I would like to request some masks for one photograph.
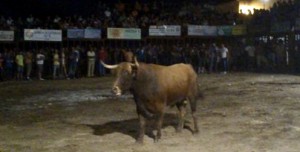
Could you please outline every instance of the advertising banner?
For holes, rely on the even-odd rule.
[[[91,39],[100,39],[101,37],[101,30],[99,29],[85,29],[84,32],[84,38]]]
[[[232,34],[232,26],[218,26],[218,30],[217,28],[218,32],[218,35],[221,36],[231,36]]]
[[[164,25],[162,26],[150,26],[149,29],[149,36],[181,36],[181,26],[179,25]]]
[[[107,28],[107,38],[110,39],[129,39],[140,40],[141,38],[141,29],[137,28]]]
[[[67,38],[74,39],[80,38],[84,38],[84,29],[68,29],[67,32]]]
[[[62,30],[52,30],[36,29],[24,29],[24,40],[29,41],[62,41]]]
[[[291,30],[291,26],[290,22],[281,22],[279,23],[273,23],[271,26],[271,33],[275,33],[288,32]]]
[[[14,41],[14,31],[0,31],[0,41]]]
[[[217,26],[213,26],[199,25],[188,25],[188,36],[217,36]]]
[[[233,26],[232,29],[232,35],[238,36],[239,35],[243,35],[247,34],[247,30],[246,26],[242,25],[235,25],[237,26]]]

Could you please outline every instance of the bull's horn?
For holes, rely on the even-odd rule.
[[[139,64],[136,57],[134,57],[134,63],[136,67],[139,67]]]
[[[105,64],[102,60],[100,60],[101,64],[106,68],[110,69],[114,69],[118,67],[118,65],[109,65]]]

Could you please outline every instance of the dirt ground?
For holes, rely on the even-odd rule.
[[[154,143],[152,135],[154,131],[152,127],[147,128],[144,145],[135,144],[138,130],[138,122],[134,103],[130,94],[119,98],[112,96],[109,91],[113,81],[113,77],[72,80],[8,82],[0,83],[0,152],[184,152],[300,152],[300,77],[295,75],[271,74],[233,73],[225,75],[217,74],[204,74],[199,76],[200,80],[199,85],[204,94],[205,99],[198,102],[198,117],[200,133],[194,136],[187,128],[181,133],[175,133],[176,120],[176,108],[169,108],[166,115],[162,131],[162,138],[158,143]],[[186,127],[192,124],[190,112],[186,117]],[[154,122],[149,121],[149,126]]]

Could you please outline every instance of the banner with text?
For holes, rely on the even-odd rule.
[[[74,39],[84,38],[84,29],[68,29],[67,32],[67,38]]]
[[[220,36],[231,36],[232,34],[232,26],[218,26],[217,29],[217,34]]]
[[[188,25],[188,36],[217,36],[217,26],[213,26],[199,25]]]
[[[67,32],[67,38],[74,39],[80,39],[84,38],[89,39],[100,39],[101,37],[101,29],[68,29]]]
[[[13,41],[14,39],[14,31],[0,31],[0,41]]]
[[[291,26],[290,22],[286,21],[287,22],[280,22],[271,24],[271,33],[275,33],[288,32],[291,30]]]
[[[179,25],[169,25],[157,26],[153,26],[153,25],[149,27],[149,36],[181,36],[181,26]]]
[[[238,36],[239,35],[243,35],[247,34],[247,30],[246,26],[242,25],[235,25],[237,26],[233,26],[232,29],[232,35]]]
[[[36,29],[24,29],[24,40],[29,41],[62,41],[62,30],[52,30]]]
[[[84,32],[84,38],[91,39],[100,39],[101,37],[101,30],[99,29],[85,29]]]
[[[107,38],[110,39],[131,39],[140,40],[141,38],[141,29],[137,28],[107,28]]]

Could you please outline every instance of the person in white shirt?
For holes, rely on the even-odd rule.
[[[44,80],[42,77],[44,63],[45,57],[42,53],[42,49],[41,51],[40,49],[36,56],[36,60],[38,71],[38,79],[40,80]]]
[[[95,52],[93,47],[90,47],[89,51],[87,52],[88,62],[88,71],[87,76],[90,77],[94,77],[95,60]]]
[[[221,48],[219,49],[221,56],[221,61],[223,65],[223,73],[226,74],[228,69],[228,51],[229,53],[227,46],[226,48],[224,44],[221,44]]]

